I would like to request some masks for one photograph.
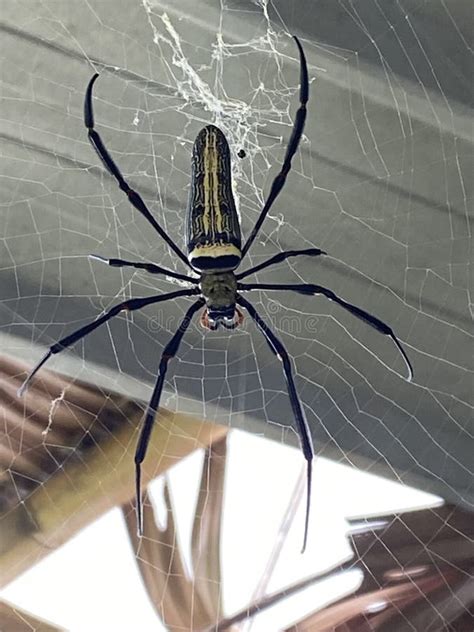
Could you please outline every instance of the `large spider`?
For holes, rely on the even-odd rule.
[[[188,282],[191,287],[160,295],[126,300],[114,306],[96,319],[53,344],[28,375],[19,391],[20,395],[25,391],[32,378],[51,356],[64,350],[124,310],[133,311],[149,305],[182,297],[199,296],[187,311],[175,333],[162,352],[157,380],[144,419],[135,454],[136,476],[136,508],[138,534],[142,534],[141,464],[145,457],[155,417],[157,413],[169,361],[176,355],[183,337],[195,313],[204,306],[200,324],[214,331],[220,326],[231,330],[242,323],[243,315],[237,305],[245,308],[265,338],[271,350],[282,362],[292,409],[297,425],[302,450],[307,463],[307,495],[303,550],[307,542],[310,506],[313,448],[310,431],[295,386],[290,358],[283,344],[251,304],[239,293],[254,290],[283,290],[309,295],[320,294],[333,301],[381,333],[391,337],[405,360],[410,380],[413,374],[409,359],[391,328],[376,317],[362,309],[343,300],[328,288],[313,284],[297,284],[241,283],[242,279],[290,257],[304,256],[317,256],[327,253],[317,248],[284,251],[255,266],[237,274],[235,272],[250,249],[269,211],[284,185],[304,129],[309,89],[307,65],[304,52],[298,38],[294,36],[300,59],[300,83],[299,106],[281,170],[273,181],[269,195],[249,236],[242,248],[240,225],[233,198],[229,147],[223,132],[213,125],[206,126],[199,133],[193,146],[191,186],[187,210],[186,243],[187,257],[151,214],[140,195],[128,185],[93,125],[92,90],[98,74],[93,76],[87,87],[84,105],[84,120],[90,142],[107,170],[114,178],[133,206],[144,216],[179,259],[198,276],[191,276],[173,271],[154,264],[91,256],[113,267],[130,267]]]

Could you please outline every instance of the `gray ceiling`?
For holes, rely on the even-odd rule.
[[[0,342],[7,352],[37,358],[45,346],[125,297],[173,290],[171,282],[137,273],[112,269],[86,258],[88,253],[151,261],[183,271],[148,225],[128,204],[89,146],[82,120],[83,94],[93,72],[102,72],[95,88],[96,124],[123,171],[182,248],[192,142],[202,125],[214,121],[226,132],[234,150],[236,183],[244,232],[248,234],[284,154],[291,129],[287,109],[294,114],[298,79],[297,52],[288,32],[301,36],[313,78],[305,137],[286,186],[248,260],[254,264],[283,249],[319,246],[331,255],[323,259],[298,259],[259,276],[258,280],[314,282],[325,285],[391,324],[414,364],[415,380],[407,384],[403,362],[391,343],[325,300],[278,293],[252,297],[264,317],[271,321],[295,360],[298,385],[318,452],[432,490],[459,504],[472,503],[472,344],[469,216],[472,210],[472,17],[468,2],[329,2],[272,2],[270,16],[276,35],[263,42],[269,28],[263,10],[252,2],[157,2],[132,0],[44,1],[2,2],[1,210],[0,217]],[[171,370],[164,404],[291,442],[296,440],[280,366],[248,319],[243,330],[230,335],[191,329]],[[73,349],[75,359],[50,362],[50,368],[63,369],[84,380],[97,378],[96,365],[103,366],[116,389],[148,397],[161,350],[188,303],[184,301],[117,320]],[[220,56],[217,33],[229,48]],[[235,156],[243,146],[248,156],[240,162]]]

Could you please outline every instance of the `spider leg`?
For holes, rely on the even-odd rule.
[[[238,294],[236,302],[246,309],[264,336],[271,350],[283,364],[283,369],[287,384],[288,392],[292,409],[297,423],[299,436],[304,457],[307,462],[307,494],[305,524],[302,551],[303,553],[305,549],[308,535],[311,495],[312,471],[312,462],[314,455],[313,445],[309,427],[298,396],[293,378],[291,362],[288,354],[283,344],[262,319],[252,304]]]
[[[311,249],[299,250],[290,250],[278,253],[260,264],[246,270],[236,275],[238,280],[246,277],[268,267],[281,262],[291,257],[295,257],[304,255],[309,256],[327,255],[327,252],[317,248],[309,248]]]
[[[189,326],[193,316],[205,303],[204,299],[200,298],[188,309],[184,317],[173,336],[164,349],[161,356],[159,367],[159,372],[155,386],[145,416],[137,445],[135,456],[136,480],[136,504],[137,526],[138,537],[142,535],[143,529],[142,497],[141,492],[141,464],[145,458],[156,414],[158,409],[169,361],[175,356],[178,351],[181,341]]]
[[[98,261],[100,261],[112,267],[130,267],[138,269],[142,269],[152,274],[162,274],[179,280],[183,280],[194,284],[198,283],[199,279],[173,271],[167,269],[152,263],[144,262],[135,262],[114,258],[105,258],[101,256],[90,253],[89,257]]]
[[[30,372],[18,391],[19,396],[23,395],[32,379],[37,372],[46,362],[51,356],[62,351],[90,333],[122,311],[132,311],[140,309],[148,305],[181,297],[194,295],[200,292],[196,287],[192,289],[184,289],[173,292],[160,295],[141,298],[129,299],[116,305],[95,320],[68,335],[52,345],[42,358]]]
[[[297,150],[304,128],[306,116],[306,106],[309,95],[309,88],[307,64],[303,49],[297,37],[293,36],[298,48],[300,59],[300,106],[296,114],[292,134],[286,152],[283,164],[279,173],[275,178],[272,183],[269,195],[259,216],[242,250],[242,259],[250,248],[260,229],[273,203],[279,194],[285,183],[288,174],[291,168],[291,161]]]
[[[148,209],[145,203],[139,194],[129,186],[105,146],[99,134],[94,128],[94,118],[92,102],[92,97],[93,85],[99,75],[96,73],[91,79],[87,87],[84,104],[84,121],[85,125],[88,130],[88,137],[90,142],[106,169],[117,181],[120,188],[127,196],[132,205],[144,216],[173,251],[188,267],[192,268],[187,258],[171,238],[167,234],[156,220]]]
[[[238,290],[246,291],[253,290],[275,290],[292,291],[307,295],[323,295],[330,300],[338,304],[359,319],[363,321],[382,334],[389,336],[397,347],[405,362],[408,372],[407,380],[411,381],[413,377],[413,368],[407,355],[397,337],[391,328],[385,323],[375,316],[364,310],[340,298],[331,290],[323,286],[312,284],[264,284],[238,284]]]

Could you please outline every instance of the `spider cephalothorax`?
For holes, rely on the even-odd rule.
[[[213,330],[217,329],[221,325],[227,329],[233,329],[241,324],[243,320],[243,314],[236,308],[237,292],[237,281],[233,272],[223,272],[217,273],[202,274],[200,282],[200,287],[201,293],[206,302],[206,307],[201,317],[201,325],[206,328]]]
[[[90,255],[96,259],[114,267],[134,268],[186,282],[189,287],[159,295],[128,299],[113,306],[97,318],[53,344],[28,375],[20,389],[20,395],[36,373],[52,355],[59,353],[122,312],[138,310],[146,306],[183,297],[194,297],[195,301],[188,308],[180,324],[162,352],[155,386],[146,413],[135,452],[137,529],[141,536],[142,529],[141,465],[145,457],[165,380],[168,363],[177,353],[183,337],[194,315],[204,306],[200,324],[215,331],[220,325],[231,330],[242,323],[243,315],[236,305],[243,307],[267,341],[271,350],[282,363],[293,413],[307,466],[307,491],[303,551],[306,543],[309,526],[313,449],[311,435],[297,391],[290,358],[284,345],[254,307],[241,293],[257,290],[295,292],[306,296],[323,295],[380,333],[390,337],[398,348],[407,364],[409,380],[413,373],[409,359],[391,328],[375,316],[341,298],[328,288],[316,284],[242,283],[241,280],[289,258],[304,256],[313,257],[327,254],[319,248],[283,251],[244,271],[235,273],[247,254],[272,206],[284,185],[304,129],[309,91],[308,71],[304,52],[299,40],[295,37],[300,59],[300,105],[296,114],[293,129],[280,172],[274,179],[269,194],[249,235],[242,247],[240,223],[233,196],[230,149],[223,132],[214,125],[205,126],[197,136],[193,150],[191,182],[187,213],[186,235],[187,257],[151,213],[138,192],[131,188],[112,158],[95,128],[92,104],[92,89],[98,75],[93,76],[87,88],[84,106],[84,119],[90,141],[105,167],[114,178],[131,203],[149,222],[179,260],[191,270],[192,276],[148,262],[140,262]]]

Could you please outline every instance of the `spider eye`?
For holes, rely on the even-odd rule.
[[[222,322],[223,326],[227,329],[234,329],[238,327],[243,323],[244,317],[241,311],[236,308],[235,309],[232,317],[223,317]]]
[[[237,308],[234,305],[232,313],[229,309],[220,311],[207,308],[203,311],[200,321],[201,326],[205,328],[213,331],[217,330],[221,325],[226,329],[231,330],[241,325],[244,319],[242,312]]]
[[[242,312],[234,306],[232,313],[229,310],[220,312],[219,311],[206,309],[201,316],[201,325],[206,328],[212,330],[216,330],[221,326],[228,330],[232,330],[241,325],[244,319]]]

